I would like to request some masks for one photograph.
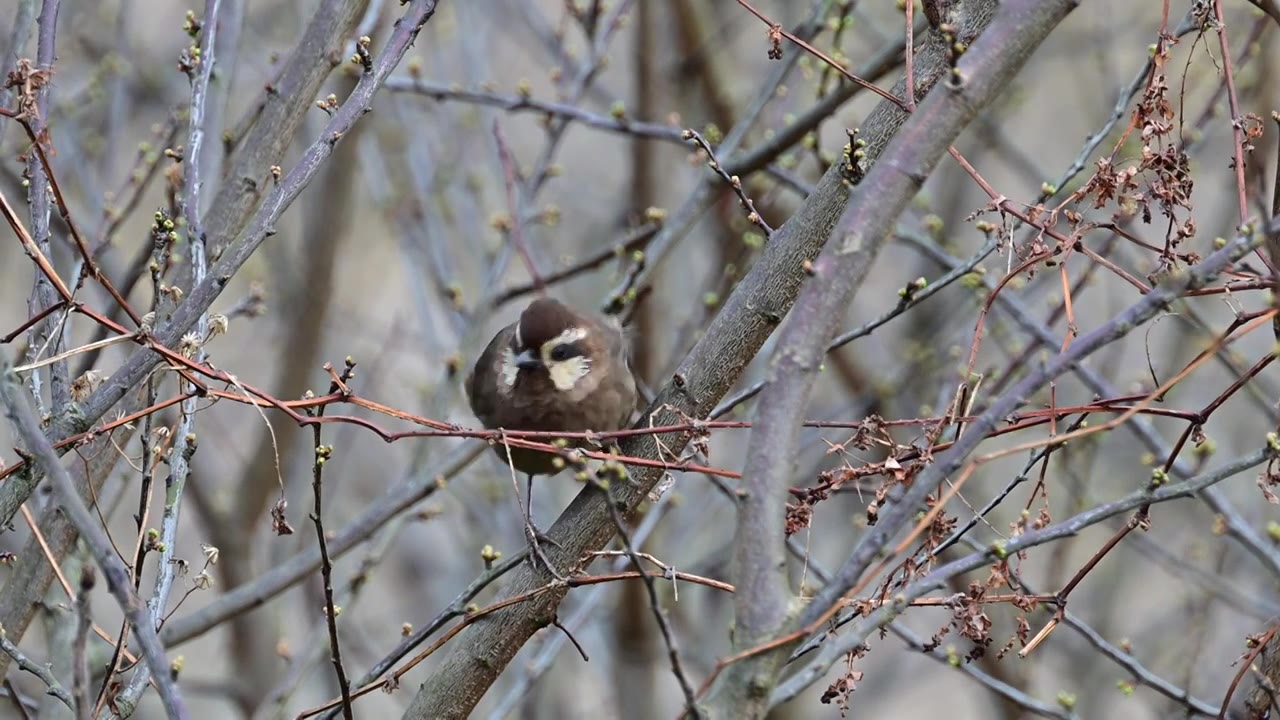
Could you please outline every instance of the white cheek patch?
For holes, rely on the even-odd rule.
[[[561,361],[551,361],[551,354],[557,346],[574,343],[587,337],[588,333],[585,328],[576,327],[567,329],[551,340],[543,344],[541,349],[544,362],[554,386],[560,391],[567,391],[573,389],[579,380],[590,371],[591,363],[590,357],[578,356]]]
[[[554,338],[546,343],[544,343],[542,347],[545,353],[549,353],[556,345],[572,343],[584,339],[589,334],[585,328],[571,328],[564,331]]]
[[[502,382],[507,389],[513,388],[520,370],[516,362],[515,355],[510,347],[504,347],[502,351],[501,362],[501,378]]]
[[[556,389],[560,391],[567,391],[573,389],[577,382],[590,371],[591,363],[589,358],[579,356],[560,362],[552,363],[547,366],[549,375]]]

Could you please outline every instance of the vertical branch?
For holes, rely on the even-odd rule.
[[[654,580],[644,569],[640,558],[637,554],[625,520],[619,509],[619,502],[614,496],[607,481],[594,483],[605,496],[607,506],[625,552],[633,567],[639,574],[646,591],[652,612],[667,649],[672,671],[681,689],[686,703],[682,717],[691,717],[697,720],[703,720],[704,714],[697,704],[695,692],[682,664],[676,639],[660,603]],[[618,482],[626,482],[627,478],[624,470],[611,480]]]
[[[30,90],[35,97],[19,97],[19,107],[27,114],[37,143],[46,141],[49,88],[56,52],[56,33],[60,0],[44,0],[38,19],[37,69],[28,71],[26,87],[19,90],[20,95]],[[52,204],[48,177],[37,153],[34,148],[27,154],[28,201],[30,208],[33,239],[44,255],[52,260],[49,224]],[[28,362],[34,361],[46,350],[54,355],[60,350],[66,319],[59,323],[56,317],[49,317],[34,326],[29,334]],[[70,385],[67,362],[59,361],[50,368],[50,397],[54,411],[63,412],[70,407]],[[28,306],[30,315],[36,315],[55,304],[58,299],[50,279],[37,272]],[[40,414],[44,414],[41,386],[41,373],[37,371],[30,374],[32,395]]]
[[[138,506],[135,516],[137,535],[133,552],[133,584],[136,591],[141,589],[141,571],[146,555],[156,544],[146,541],[156,468],[161,458],[162,447],[152,445],[158,439],[153,436],[154,414],[149,413],[143,417],[139,439],[141,448],[140,477],[138,493]],[[150,318],[159,317],[165,299],[162,280],[164,270],[169,264],[173,245],[170,232],[175,224],[163,213],[157,213],[151,232],[152,243],[150,268],[152,296]],[[94,712],[100,711],[113,677],[119,668],[121,653],[126,644],[128,625],[123,624],[116,644],[116,649],[98,693],[98,709]],[[131,708],[146,685],[145,667],[140,667],[124,692],[117,700],[117,707]],[[155,405],[161,380],[160,374],[154,373],[145,378],[145,405],[149,407]]]
[[[234,85],[237,66],[236,62],[246,9],[246,0],[225,0],[218,15],[219,29],[218,40],[210,45],[218,58],[217,66],[211,69],[210,86],[205,104],[205,126],[215,131],[223,127],[231,99],[231,90]],[[218,178],[225,158],[222,142],[216,141],[205,143],[202,157],[200,161],[202,178]]]
[[[202,162],[202,150],[206,133],[205,121],[206,105],[210,79],[215,65],[215,48],[220,0],[206,0],[200,41],[199,54],[196,58],[195,75],[191,77],[192,96],[189,114],[189,140],[183,156],[184,170],[183,212],[192,242],[192,259],[193,285],[203,281],[206,269],[204,254],[204,238],[200,228],[200,196],[204,181],[201,174]]]
[[[89,605],[90,592],[96,584],[96,575],[93,565],[87,563],[82,566],[79,584],[79,592],[75,599],[76,628],[73,643],[72,653],[73,675],[73,693],[77,720],[90,720],[93,716],[93,702],[90,692],[91,677],[89,667],[87,647],[92,621]]]
[[[9,38],[8,46],[4,49],[4,53],[0,58],[0,76],[6,76],[15,66],[22,50],[26,45],[30,36],[35,17],[36,0],[18,0],[17,8]],[[10,107],[14,93],[12,89],[0,87],[0,107]],[[3,140],[8,123],[0,123],[0,145],[4,144]]]
[[[332,577],[332,564],[329,555],[322,518],[323,469],[327,461],[332,455],[333,448],[322,444],[322,425],[318,423],[313,426],[314,449],[313,472],[313,486],[314,506],[311,518],[315,527],[320,555],[325,603],[324,609],[329,636],[330,656],[342,697],[342,709],[345,720],[354,720],[350,684],[343,666],[336,621],[339,610],[335,607]],[[345,384],[354,374],[355,363],[348,358],[344,371],[331,386],[330,392],[345,391]],[[325,405],[316,409],[316,416],[324,415]]]
[[[1242,120],[1239,110],[1237,94],[1235,86],[1233,66],[1226,33],[1225,18],[1222,8],[1222,0],[1214,0],[1213,5],[1228,97],[1233,139],[1233,162],[1237,188],[1237,197],[1240,227],[1246,225],[1249,217],[1245,171],[1245,160],[1244,156],[1245,134]]]
[[[1265,241],[1272,266],[1272,302],[1274,307],[1280,307],[1280,233],[1268,232]],[[1274,170],[1271,210],[1272,217],[1280,216],[1280,142],[1276,144],[1276,166]],[[1273,320],[1273,333],[1276,341],[1280,343],[1280,313]],[[1280,131],[1280,112],[1272,112],[1272,120]]]
[[[200,230],[200,193],[203,180],[201,152],[205,134],[205,108],[209,82],[215,64],[216,30],[220,0],[206,0],[198,54],[184,50],[184,62],[193,57],[195,65],[189,69],[192,87],[188,140],[184,156],[184,183],[181,207],[188,233],[192,285],[202,282],[207,272],[204,235]],[[176,575],[175,553],[182,497],[192,458],[197,446],[194,423],[196,410],[195,387],[179,379],[180,391],[191,395],[180,404],[181,418],[173,438],[168,462],[169,467],[159,543],[160,553],[154,590],[146,604],[152,628],[159,630]],[[148,667],[139,667],[116,702],[126,708],[135,706],[150,679]],[[209,335],[209,318],[203,313],[197,323],[193,360],[204,362],[203,343]],[[148,488],[152,478],[149,473],[143,479]],[[140,580],[141,562],[134,568]],[[143,502],[149,504],[149,492],[144,495]],[[144,435],[144,444],[150,440]]]

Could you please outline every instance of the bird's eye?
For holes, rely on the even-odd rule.
[[[552,361],[559,362],[567,360],[577,354],[573,346],[566,344],[562,344],[554,347],[549,354]]]

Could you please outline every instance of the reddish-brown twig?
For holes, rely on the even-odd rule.
[[[1216,32],[1218,36],[1221,52],[1225,84],[1227,90],[1233,139],[1234,171],[1236,180],[1237,198],[1240,226],[1246,225],[1249,218],[1245,169],[1244,147],[1246,139],[1235,86],[1233,64],[1225,27],[1225,17],[1222,7],[1222,0],[1214,0],[1213,5],[1215,18]]]
[[[32,143],[43,167],[61,217],[68,227],[72,239],[84,263],[82,275],[92,275],[136,325],[141,325],[141,319],[101,270],[87,245],[81,236],[73,220],[43,146],[29,120],[0,107],[0,114],[15,118],[23,127]],[[40,266],[57,288],[60,281],[55,281],[56,274],[51,267]],[[5,202],[5,214],[11,225],[17,220]],[[60,286],[59,291],[65,290],[65,286]],[[69,295],[63,298],[70,301]],[[15,232],[20,232],[15,225]]]
[[[1266,633],[1258,639],[1255,645],[1240,663],[1240,668],[1234,676],[1220,707],[1218,720],[1225,720],[1230,706],[1231,699],[1240,682],[1258,657],[1264,650],[1280,629],[1280,625],[1272,625]]]

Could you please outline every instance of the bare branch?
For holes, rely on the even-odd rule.
[[[186,706],[170,674],[171,668],[155,630],[152,626],[143,603],[132,589],[127,570],[115,551],[109,538],[80,498],[69,475],[42,431],[38,421],[22,396],[17,377],[6,363],[0,370],[0,398],[4,402],[6,413],[24,443],[34,454],[41,469],[51,480],[55,496],[62,510],[70,519],[85,542],[107,581],[108,587],[123,611],[143,651],[143,655],[154,677],[163,705],[170,718],[188,718]]]
[[[42,665],[32,660],[16,646],[0,627],[0,649],[16,663],[19,668],[39,678],[47,686],[47,692],[55,697],[63,703],[70,709],[75,710],[75,704],[71,695],[53,674],[48,666]]]
[[[37,143],[48,142],[48,125],[49,99],[56,52],[56,39],[60,0],[44,0],[38,17],[37,68],[32,68],[29,61],[22,61],[20,73],[25,75],[23,92],[34,88],[34,104],[24,109]],[[52,204],[49,176],[39,154],[33,150],[27,154],[28,198],[31,215],[31,232],[34,242],[47,257],[51,255],[50,219]],[[30,331],[28,363],[37,359],[47,350],[51,355],[60,352],[67,333],[68,316],[47,318]],[[66,361],[57,361],[50,370],[49,383],[53,411],[61,415],[70,405],[70,378]],[[31,296],[28,304],[29,314],[34,315],[56,304],[58,300],[51,278],[36,272]],[[39,412],[45,414],[41,386],[41,374],[38,370],[29,376],[33,399]],[[23,108],[31,99],[19,97],[19,107]]]
[[[1000,93],[1030,55],[1076,4],[1072,2],[1003,3],[993,22],[963,55],[950,84],[926,98],[866,177],[863,192],[855,193],[831,243],[812,265],[812,279],[801,292],[769,366],[769,377],[762,391],[744,477],[746,494],[739,506],[739,522],[735,550],[735,579],[746,591],[735,595],[735,648],[740,651],[760,646],[787,633],[795,620],[785,574],[785,516],[781,511],[788,499],[784,479],[793,475],[799,426],[823,356],[841,316],[879,252],[896,218],[967,124]],[[785,644],[731,665],[708,699],[717,717],[762,717],[767,709],[767,698],[789,650]],[[847,573],[849,562],[809,609],[831,606],[834,592],[844,592],[861,574]],[[861,548],[885,526],[883,519],[856,547]],[[971,430],[964,439],[983,436]],[[921,488],[918,479],[907,496]]]

